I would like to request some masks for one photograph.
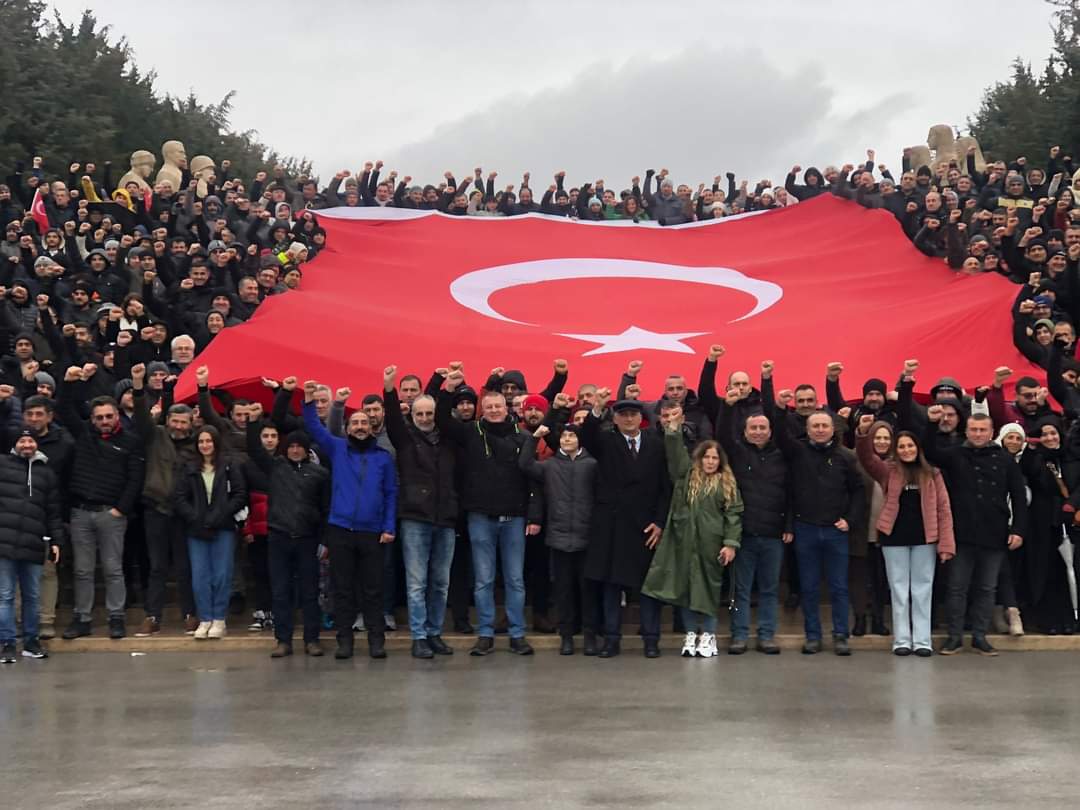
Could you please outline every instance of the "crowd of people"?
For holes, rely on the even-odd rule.
[[[685,657],[715,657],[719,618],[730,614],[730,655],[747,652],[756,598],[756,650],[775,655],[782,574],[790,607],[802,607],[806,655],[821,652],[820,583],[830,592],[832,650],[850,656],[849,635],[892,634],[895,654],[929,656],[935,615],[948,629],[940,654],[958,653],[970,628],[973,649],[994,656],[990,632],[1073,633],[1076,628],[1074,528],[1080,497],[1080,364],[1074,356],[1080,255],[1080,171],[1054,146],[1044,170],[1019,159],[978,170],[974,160],[911,168],[905,153],[899,184],[869,149],[865,164],[791,170],[783,185],[718,176],[694,190],[653,169],[618,193],[599,180],[568,188],[559,171],[537,204],[528,181],[496,191],[496,173],[420,186],[373,161],[357,174],[340,171],[322,191],[312,178],[287,178],[280,166],[245,183],[223,160],[219,176],[144,183],[129,177],[115,188],[110,165],[71,163],[63,175],[35,157],[0,185],[0,330],[0,420],[8,449],[0,473],[0,661],[14,663],[20,627],[24,657],[47,657],[41,640],[55,637],[59,576],[71,561],[75,600],[64,640],[91,635],[99,559],[110,638],[124,638],[131,593],[141,590],[144,615],[135,636],[160,633],[171,572],[184,629],[197,640],[222,638],[244,592],[253,594],[252,631],[274,631],[276,659],[292,655],[295,612],[300,609],[305,654],[321,656],[320,630],[335,628],[337,659],[352,657],[355,632],[367,632],[369,655],[382,659],[403,579],[413,657],[453,654],[442,636],[448,605],[456,632],[475,633],[474,657],[492,653],[497,632],[507,631],[511,652],[530,655],[525,604],[530,604],[533,631],[560,633],[560,651],[609,658],[620,655],[624,606],[636,599],[646,657],[658,657],[662,605],[674,605]],[[557,359],[551,381],[535,394],[519,371],[495,368],[481,386],[469,386],[460,362],[436,369],[427,382],[388,366],[382,387],[347,414],[351,392],[292,377],[263,382],[274,391],[272,410],[211,387],[211,372],[195,358],[223,330],[251,318],[263,299],[301,287],[305,264],[327,244],[317,211],[335,206],[393,206],[479,216],[549,215],[676,224],[796,204],[827,193],[891,212],[917,248],[962,273],[998,272],[1020,285],[1013,309],[1016,347],[1047,372],[1045,383],[1022,376],[1009,402],[1006,366],[973,392],[946,376],[933,385],[928,407],[913,398],[918,360],[907,361],[893,385],[871,378],[850,403],[841,392],[842,363],[827,364],[823,399],[813,383],[776,392],[771,361],[761,362],[758,386],[744,368],[715,381],[723,346],[711,347],[695,391],[677,374],[650,400],[636,381],[643,364],[632,360],[622,380],[583,384],[566,394],[567,362]],[[198,403],[174,402],[176,376],[194,364]],[[250,567],[250,584],[235,564],[240,548]],[[495,608],[500,573],[506,616]]]

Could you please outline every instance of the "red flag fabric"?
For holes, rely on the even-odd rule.
[[[38,228],[40,233],[44,234],[50,227],[50,226],[40,186],[35,191],[30,209],[30,213]]]
[[[367,393],[381,391],[382,368],[391,364],[426,381],[433,368],[463,360],[468,383],[480,388],[493,367],[521,369],[533,391],[547,384],[555,357],[570,361],[569,391],[586,382],[615,387],[629,360],[643,360],[642,397],[658,397],[666,374],[683,373],[695,388],[704,355],[715,342],[727,347],[720,373],[745,369],[756,383],[762,359],[775,361],[777,390],[808,382],[820,387],[828,361],[844,362],[845,394],[858,397],[864,379],[879,376],[892,385],[909,357],[921,360],[916,389],[925,393],[941,375],[955,376],[968,390],[989,382],[999,364],[1043,378],[1012,346],[1010,306],[1017,287],[999,275],[963,276],[914,249],[891,215],[826,195],[777,211],[666,228],[620,223],[587,223],[536,215],[513,218],[454,217],[433,212],[366,208],[319,211],[329,246],[304,268],[302,290],[267,299],[248,323],[224,330],[195,362],[211,367],[211,383],[251,397],[260,390],[259,377],[311,379],[352,389],[352,407]],[[184,399],[195,392],[192,368],[181,377],[176,395]]]

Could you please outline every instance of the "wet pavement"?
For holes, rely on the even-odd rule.
[[[630,650],[617,659],[563,658],[546,649],[527,659],[501,652],[481,660],[457,652],[452,658],[421,662],[394,650],[387,661],[371,661],[358,643],[358,657],[343,663],[327,657],[270,660],[264,652],[79,653],[0,668],[0,757],[5,773],[6,808],[306,807],[914,807],[1075,807],[1080,790],[1080,697],[1077,654],[1058,652],[1007,653],[989,660],[968,652],[952,658],[900,659],[883,652],[861,652],[846,660],[827,654],[678,659],[673,649],[653,662]]]

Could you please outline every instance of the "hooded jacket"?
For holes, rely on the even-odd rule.
[[[27,460],[13,451],[0,459],[0,558],[39,564],[44,563],[50,544],[60,544],[64,538],[64,527],[61,513],[59,483],[54,473],[47,465],[47,458],[40,450]]]
[[[562,552],[576,552],[585,549],[588,545],[598,465],[597,461],[583,447],[573,459],[561,451],[544,461],[538,461],[536,457],[537,439],[528,435],[519,458],[519,466],[532,480],[542,484],[545,504],[544,535],[546,545]]]
[[[824,175],[815,167],[808,167],[804,173],[804,185],[797,184],[795,174],[789,173],[785,181],[785,189],[800,202],[817,196],[828,190]],[[808,180],[812,177],[816,177],[817,185],[811,185]]]
[[[330,460],[332,489],[329,519],[330,525],[354,532],[395,534],[397,499],[397,479],[393,458],[370,437],[366,442],[358,443],[349,438],[333,436],[319,420],[313,401],[303,405],[303,418],[306,431]]]
[[[330,507],[330,470],[307,459],[298,463],[290,461],[286,456],[271,455],[263,448],[260,438],[262,422],[249,422],[247,429],[247,443],[250,460],[268,477],[267,492],[268,500],[267,525],[270,530],[282,533],[291,538],[313,538],[317,536]]]

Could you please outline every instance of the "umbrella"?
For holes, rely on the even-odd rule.
[[[1080,613],[1078,613],[1078,602],[1077,581],[1075,568],[1074,545],[1070,539],[1067,528],[1062,525],[1063,537],[1062,541],[1057,548],[1065,563],[1066,573],[1073,610],[1074,621],[1080,619]]]

